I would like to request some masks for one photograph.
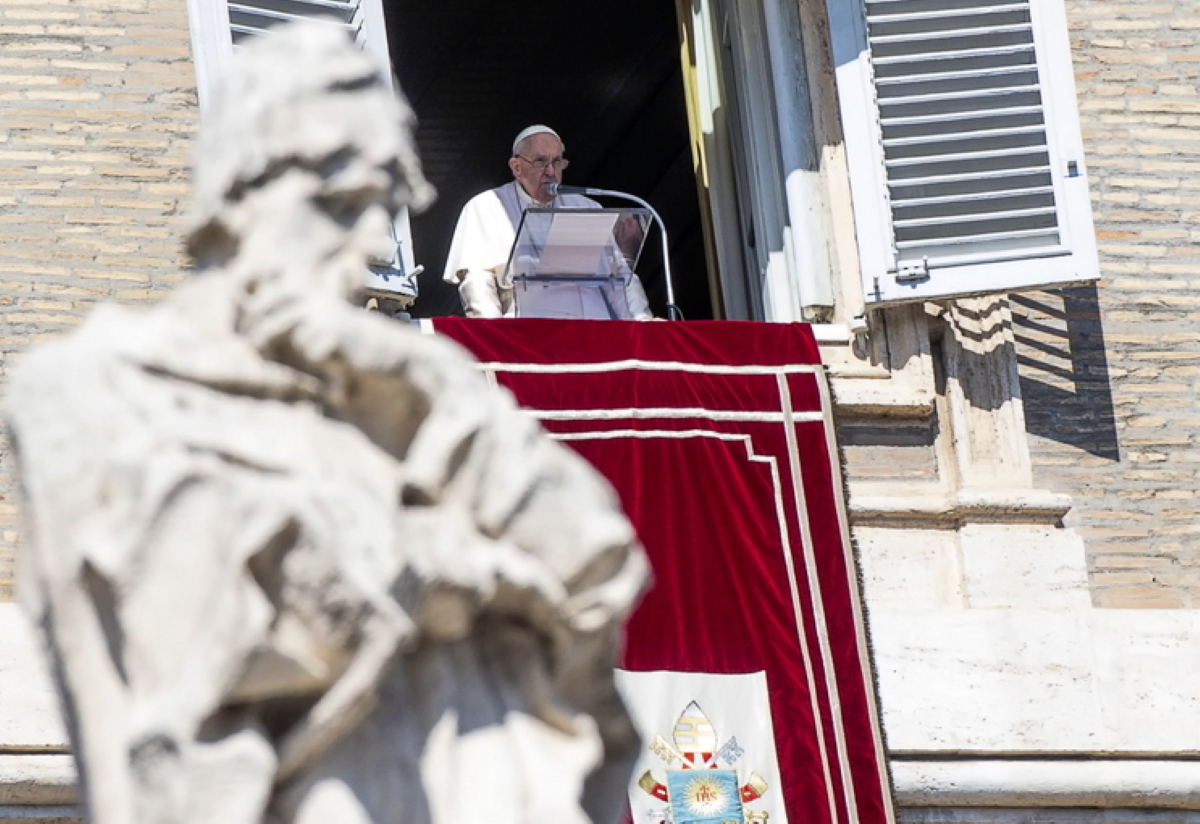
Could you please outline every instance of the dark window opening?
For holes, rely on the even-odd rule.
[[[690,149],[675,4],[661,0],[613,0],[600,4],[553,3],[548,0],[438,0],[384,0],[390,50],[396,75],[418,118],[417,139],[426,174],[440,194],[433,207],[411,219],[415,260],[425,268],[413,314],[422,317],[462,314],[456,288],[441,281],[446,253],[461,206],[476,193],[512,179],[506,165],[513,136],[530,123],[546,123],[562,134],[571,163],[564,183],[624,191],[646,199],[661,213],[668,233],[676,301],[688,319],[712,318],[696,179]],[[666,316],[659,237],[655,231],[648,239],[639,271],[657,316]],[[609,199],[604,205],[631,205]]]

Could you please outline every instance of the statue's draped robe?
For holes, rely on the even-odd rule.
[[[26,501],[21,590],[48,637],[81,771],[85,799],[95,824],[138,822],[490,822],[606,820],[621,802],[621,767],[635,740],[611,683],[616,628],[642,587],[644,560],[610,490],[580,458],[549,440],[451,344],[340,303],[315,307],[288,335],[257,348],[237,331],[239,288],[219,274],[206,274],[148,313],[102,307],[73,335],[33,353],[11,382],[10,419]],[[588,802],[577,802],[589,773]]]

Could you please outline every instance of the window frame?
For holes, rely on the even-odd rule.
[[[228,0],[188,0],[188,12],[197,85],[197,95],[201,116],[216,94],[221,74],[233,58],[235,50]],[[424,268],[415,264],[408,210],[404,208],[394,218],[392,232],[397,251],[390,265],[371,267],[366,274],[365,288],[370,295],[397,299],[406,305],[417,298],[417,277]],[[392,70],[382,0],[352,0],[362,21],[357,37],[359,44],[380,62],[380,69],[390,89],[396,90],[394,75]],[[239,5],[254,5],[265,0],[237,0]]]
[[[864,299],[867,306],[1047,287],[1095,280],[1100,276],[1071,61],[1065,8],[1061,0],[1030,0],[1029,8],[1060,238],[1059,249],[1013,252],[997,260],[929,267],[926,278],[918,269],[907,278],[898,265],[871,51],[868,39],[865,0],[827,0],[835,75],[847,155]]]
[[[813,70],[801,25],[802,9],[792,0],[676,0],[688,58],[695,66],[683,65],[702,195],[708,203],[710,246],[721,293],[722,315],[731,319],[788,322],[807,320],[824,323],[835,311],[835,233],[816,139],[810,74]]]

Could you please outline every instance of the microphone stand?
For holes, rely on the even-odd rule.
[[[577,187],[560,184],[551,184],[546,188],[554,195],[575,193],[587,196],[606,196],[629,200],[648,210],[654,219],[660,231],[667,302],[667,320],[683,320],[683,315],[675,304],[671,269],[670,267],[668,238],[663,220],[656,210],[645,200],[632,194],[611,190],[587,187]]]

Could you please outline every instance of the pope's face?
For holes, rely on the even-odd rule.
[[[509,159],[509,165],[515,178],[526,192],[537,201],[545,203],[550,201],[554,198],[546,188],[549,184],[562,182],[563,156],[563,145],[554,135],[540,133],[525,139],[519,147],[519,154]]]

